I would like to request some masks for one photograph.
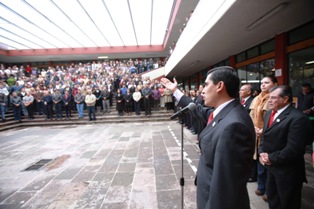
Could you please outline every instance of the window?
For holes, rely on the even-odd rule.
[[[288,33],[288,44],[290,45],[300,41],[302,41],[312,37],[314,37],[314,21],[313,21],[309,23],[292,31]]]
[[[273,39],[271,40],[266,42],[260,45],[260,54],[265,54],[271,52],[275,50],[275,40]]]
[[[302,83],[310,83],[314,88],[314,47],[311,47],[306,49],[291,53],[290,53],[288,57],[289,61],[289,84],[292,88],[293,92],[293,95],[296,95],[300,90]]]

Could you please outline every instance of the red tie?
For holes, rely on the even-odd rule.
[[[245,101],[243,98],[241,101],[242,106],[243,104],[244,106]]]
[[[268,125],[269,128],[272,124],[274,119],[274,117],[277,112],[276,110],[273,110],[270,117]]]
[[[210,115],[210,117],[209,117],[207,125],[213,120],[213,111]]]

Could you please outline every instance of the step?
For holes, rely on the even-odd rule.
[[[114,111],[109,114],[99,115],[96,114],[96,121],[89,121],[87,112],[85,112],[83,119],[78,119],[77,113],[73,113],[70,120],[61,119],[63,120],[46,120],[44,115],[35,115],[33,120],[27,119],[27,116],[23,116],[21,122],[15,121],[12,119],[5,121],[7,122],[0,123],[0,131],[3,131],[16,128],[22,128],[36,126],[46,126],[69,125],[78,125],[97,124],[120,123],[148,122],[159,121],[170,121],[170,116],[174,113],[168,112],[164,110],[158,111],[152,111],[152,115],[145,115],[145,112],[141,112],[141,115],[137,115],[133,113],[129,116],[125,114],[124,116],[118,116],[118,112]]]

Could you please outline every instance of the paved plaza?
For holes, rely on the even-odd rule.
[[[75,126],[39,127],[12,130],[0,132],[0,209],[28,208],[67,209],[77,208],[114,209],[168,209],[182,208],[181,188],[179,181],[182,176],[181,169],[181,125],[175,121],[163,122],[110,124],[95,124]],[[193,183],[198,163],[199,151],[195,136],[184,128],[184,174],[185,184],[183,188],[184,196],[184,209],[196,209],[196,188]],[[314,181],[312,165],[308,162],[307,166],[309,177],[309,183],[304,186],[305,193],[302,202],[304,209],[314,208]],[[248,183],[252,209],[267,209],[268,205],[259,197],[255,195],[256,183]],[[25,170],[34,168],[36,170]]]

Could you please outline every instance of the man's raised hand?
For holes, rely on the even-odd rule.
[[[171,91],[173,94],[177,89],[178,84],[175,78],[173,78],[173,82],[172,83],[169,79],[165,78],[162,78],[161,80],[161,84]]]

